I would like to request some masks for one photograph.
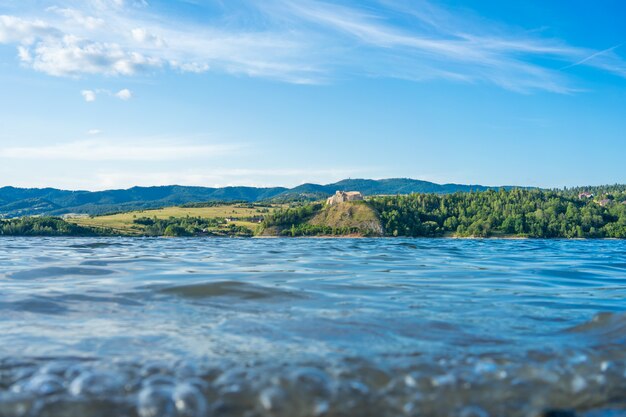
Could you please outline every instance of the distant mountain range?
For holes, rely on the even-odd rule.
[[[94,215],[113,212],[161,207],[191,203],[218,201],[236,201],[255,202],[272,200],[277,201],[311,200],[324,198],[333,194],[338,190],[345,191],[359,191],[366,195],[390,194],[431,193],[443,194],[456,192],[479,191],[500,187],[488,187],[479,185],[439,184],[413,179],[396,178],[379,180],[359,179],[347,179],[328,185],[310,184],[303,184],[293,188],[276,187],[268,188],[244,187],[229,187],[217,188],[186,186],[135,187],[124,190],[112,190],[92,192],[88,191],[70,191],[51,188],[29,189],[10,187],[0,188],[0,217],[15,217],[35,215],[61,215],[71,213]]]

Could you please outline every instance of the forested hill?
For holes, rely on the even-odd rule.
[[[298,205],[277,210],[265,217],[261,225],[263,234],[286,236],[340,235],[349,234],[415,237],[438,237],[443,236],[466,237],[492,237],[571,238],[626,238],[626,186],[621,186],[556,191],[529,189],[520,189],[448,194],[423,194],[376,196],[363,201],[340,203],[341,216],[333,216],[332,212],[336,207],[318,203]],[[374,211],[375,215],[364,216],[363,205]],[[371,227],[372,222],[378,223],[378,227]],[[600,191],[605,194],[594,195]]]
[[[349,179],[326,185],[312,184],[304,184],[291,189],[280,187],[267,188],[245,187],[232,187],[216,188],[181,186],[135,187],[125,190],[111,190],[94,192],[84,191],[68,191],[51,188],[37,189],[29,189],[9,187],[0,188],[0,217],[15,217],[33,215],[60,215],[68,213],[100,214],[118,211],[161,207],[191,203],[214,201],[237,201],[254,202],[266,200],[283,201],[322,199],[338,190],[347,191],[361,191],[364,195],[426,193],[444,194],[471,190],[482,191],[490,187],[474,185],[446,184],[442,185],[424,181],[403,178],[397,179],[370,180],[366,179]]]

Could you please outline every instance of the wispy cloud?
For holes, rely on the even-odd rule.
[[[94,30],[103,27],[105,23],[104,19],[86,15],[80,11],[75,9],[53,6],[49,8],[48,7],[47,11],[56,13],[77,24],[80,25],[89,30]]]
[[[38,8],[24,6],[23,16],[0,16],[0,43],[17,44],[19,58],[23,65],[56,76],[80,76],[84,74],[130,76],[149,71],[172,70],[184,72],[218,71],[304,83],[324,82],[335,77],[353,74],[421,80],[443,78],[460,82],[489,83],[520,92],[539,90],[567,93],[578,90],[565,70],[582,65],[626,77],[626,64],[614,47],[599,51],[570,45],[564,41],[542,37],[541,32],[521,31],[496,23],[456,14],[425,0],[371,0],[357,3],[302,0],[268,0],[261,2],[242,0],[236,7],[220,2],[221,15],[209,15],[203,24],[164,18],[157,9],[144,1],[120,0],[65,0],[62,7],[51,3],[44,14],[33,12]]]
[[[618,57],[614,51],[624,45],[623,44],[619,44],[601,51],[595,52],[572,64],[563,67],[562,69],[567,69],[582,65],[587,65],[603,69],[621,76],[626,77],[626,63]]]
[[[242,146],[226,144],[187,144],[176,141],[152,140],[133,141],[91,140],[82,140],[45,146],[13,147],[0,148],[0,159],[36,160],[79,161],[173,161],[179,160],[212,158],[236,152]]]
[[[35,175],[30,171],[24,171],[12,185],[23,187],[36,187],[41,188],[53,185],[64,189],[99,190],[129,188],[135,186],[181,185],[218,187],[233,186],[249,186],[266,187],[281,186],[292,187],[306,182],[325,183],[331,183],[349,177],[362,177],[367,172],[362,169],[341,168],[293,169],[248,169],[244,170],[232,169],[222,166],[203,167],[192,169],[173,169],[159,165],[152,168],[136,167],[132,165],[110,167],[91,163],[88,167],[74,167],[75,172],[80,174],[69,176],[57,175],[60,170],[53,170],[44,178],[40,175]],[[4,167],[0,164],[0,173]]]
[[[127,188],[138,185],[170,185],[174,184],[195,186],[199,185],[216,187],[233,186],[255,186],[259,187],[276,186],[295,186],[313,179],[319,183],[328,183],[337,181],[345,178],[363,173],[363,169],[353,169],[349,168],[335,169],[336,168],[311,170],[299,169],[231,169],[220,167],[211,169],[204,169],[167,171],[139,172],[132,170],[121,170],[112,171],[102,170],[91,173],[92,177],[83,185],[75,185],[74,188],[93,188],[96,183],[96,189]]]
[[[413,16],[420,30],[412,31],[392,25],[383,16],[349,7],[307,0],[283,0],[284,4],[292,15],[351,38],[362,47],[370,48],[367,55],[375,62],[382,62],[380,66],[372,65],[364,55],[360,60],[366,69],[376,75],[388,75],[419,80],[431,78],[444,78],[461,81],[494,83],[508,89],[523,92],[534,90],[545,90],[562,93],[573,92],[577,89],[570,85],[565,75],[555,68],[535,63],[539,59],[549,59],[555,62],[572,61],[590,53],[588,49],[573,47],[557,40],[532,38],[525,34],[502,34],[488,27],[470,32],[471,22],[454,17],[455,27],[444,22],[452,19],[447,12],[425,2],[418,2],[417,6],[394,8],[398,12]],[[418,13],[420,6],[425,6],[429,13]],[[386,2],[391,6],[399,6],[393,2]]]

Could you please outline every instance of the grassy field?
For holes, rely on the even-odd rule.
[[[220,218],[229,219],[228,224],[233,224],[246,227],[254,231],[259,223],[243,220],[250,217],[260,217],[267,213],[262,212],[263,208],[250,208],[236,204],[234,205],[223,205],[211,207],[190,208],[180,207],[170,207],[159,209],[133,211],[109,215],[89,217],[67,217],[66,221],[83,226],[109,228],[121,233],[133,235],[142,235],[143,226],[132,223],[135,220],[144,217],[163,219],[167,219],[171,217],[179,218],[190,217],[213,218]],[[266,208],[271,212],[280,206],[277,205]]]

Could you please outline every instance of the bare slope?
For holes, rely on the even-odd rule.
[[[379,217],[375,210],[366,201],[355,201],[326,206],[307,223],[318,226],[325,226],[338,229],[343,228],[358,229],[361,234],[371,236],[383,236],[383,229]]]

